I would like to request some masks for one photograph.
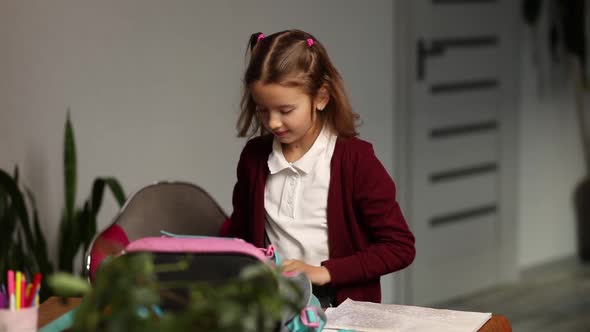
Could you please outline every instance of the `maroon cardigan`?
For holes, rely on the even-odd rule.
[[[395,198],[396,192],[394,182],[375,155],[371,144],[356,138],[338,138],[331,162],[331,175],[327,206],[327,214],[329,259],[321,263],[329,270],[331,277],[331,285],[336,289],[336,301],[338,305],[347,298],[360,301],[381,302],[380,276],[406,268],[415,258],[414,236],[409,229]],[[233,211],[229,225],[224,232],[228,235],[242,238],[260,248],[264,245],[265,214],[264,201],[264,189],[269,172],[267,164],[268,157],[272,150],[272,136],[261,136],[250,140],[242,151],[237,169],[237,182],[234,188],[233,199]]]

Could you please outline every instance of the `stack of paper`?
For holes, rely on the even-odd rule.
[[[422,307],[375,303],[355,301],[348,299],[335,308],[328,308],[326,312],[328,319],[325,327],[327,331],[341,329],[366,332],[381,332],[385,331],[406,332],[474,332],[480,329],[491,317],[491,313],[483,313],[435,309]]]

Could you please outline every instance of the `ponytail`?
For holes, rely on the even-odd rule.
[[[247,50],[248,51],[249,49],[250,54],[251,54],[254,48],[258,43],[259,41],[265,37],[265,36],[262,32],[259,32],[255,33],[250,36],[248,44],[249,46]]]

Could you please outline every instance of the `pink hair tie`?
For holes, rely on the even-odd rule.
[[[313,39],[311,38],[309,38],[306,40],[309,47],[311,47],[314,43]]]
[[[262,39],[266,37],[265,36],[263,33],[260,33],[257,38],[257,42],[258,42]]]

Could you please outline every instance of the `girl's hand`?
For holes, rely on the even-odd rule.
[[[323,266],[314,266],[306,264],[298,260],[291,259],[285,260],[282,264],[282,272],[291,272],[295,271],[304,273],[310,280],[312,284],[320,286],[329,283],[331,280],[331,276],[327,268]]]

